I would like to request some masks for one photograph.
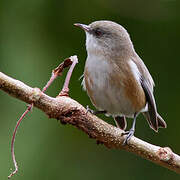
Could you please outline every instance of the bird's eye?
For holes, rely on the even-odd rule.
[[[95,29],[94,32],[94,34],[98,37],[102,36],[103,32],[99,29]]]

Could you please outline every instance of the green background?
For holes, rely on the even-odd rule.
[[[156,83],[155,94],[157,104],[159,112],[167,122],[168,129],[161,129],[158,134],[151,130],[142,115],[138,117],[136,132],[136,136],[153,144],[164,146],[168,146],[177,153],[180,153],[180,122],[179,118],[180,96],[180,85],[179,81],[180,77],[180,52],[179,48],[180,34],[180,3],[176,0],[157,0],[145,1],[141,0],[137,1],[123,0],[92,0],[88,1],[82,0],[73,1],[67,0],[28,0],[30,1],[20,0],[13,1],[7,0],[0,0],[0,70],[10,76],[20,80],[33,87],[37,87],[42,88],[50,77],[51,71],[54,68],[65,58],[75,54],[78,55],[79,63],[74,70],[70,85],[70,96],[85,106],[88,104],[93,108],[88,97],[81,87],[81,83],[78,79],[82,75],[86,57],[85,42],[85,34],[79,29],[72,25],[78,22],[88,24],[93,21],[105,19],[115,21],[124,26],[130,34],[137,52],[144,61],[151,73]],[[125,151],[108,149],[101,145],[96,145],[95,140],[89,139],[87,135],[73,127],[69,125],[64,126],[55,120],[49,118],[38,109],[34,108],[32,113],[29,114],[23,121],[16,136],[15,147],[16,158],[19,165],[19,172],[11,179],[41,180],[58,179],[75,180],[73,179],[101,180],[117,179],[132,180],[136,179],[141,180],[162,179],[167,180],[171,179],[176,180],[180,178],[177,174]],[[10,151],[10,143],[14,127],[18,118],[26,108],[26,104],[5,94],[4,92],[0,91],[0,179],[5,180],[13,167]],[[48,89],[47,94],[54,97],[58,94],[63,84],[66,70],[62,77],[55,81],[52,86]],[[111,123],[113,123],[112,118],[101,117]],[[133,120],[129,120],[129,127]]]

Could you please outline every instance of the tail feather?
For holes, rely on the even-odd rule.
[[[165,122],[161,116],[157,113],[158,128],[166,128],[167,126],[166,122]],[[147,120],[150,127],[157,132],[154,128],[151,122],[150,116],[149,112],[143,112],[143,114],[146,119]]]
[[[166,128],[167,126],[166,122],[164,121],[162,117],[158,114],[157,113],[158,126],[160,128]]]

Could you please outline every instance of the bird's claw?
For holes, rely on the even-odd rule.
[[[129,140],[130,140],[130,139],[134,134],[135,130],[133,129],[129,129],[131,130],[124,132],[126,133],[122,133],[122,136],[127,135],[125,139],[126,140],[124,140],[122,145],[127,145]]]
[[[89,108],[88,104],[86,107],[86,114],[89,112],[94,115],[102,114],[106,114],[107,112],[108,111],[104,110],[95,111]]]
[[[88,105],[86,107],[86,115],[89,111],[92,115],[93,114],[95,113],[94,110],[90,109]]]

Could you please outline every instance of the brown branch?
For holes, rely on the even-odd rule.
[[[56,98],[51,97],[43,93],[37,88],[32,88],[17,80],[11,78],[4,74],[0,72],[0,89],[12,96],[13,96],[29,104],[33,103],[35,107],[40,109],[47,114],[50,118],[54,118],[59,120],[63,123],[71,124],[76,127],[82,130],[92,138],[96,139],[98,142],[103,143],[106,147],[110,148],[123,149],[129,152],[133,153],[151,161],[159,165],[167,168],[180,174],[180,156],[172,152],[170,148],[166,147],[164,148],[150,144],[137,138],[133,136],[129,141],[128,145],[122,146],[125,136],[122,136],[123,131],[109,124],[88,112],[86,114],[86,109],[80,104],[76,101],[66,96],[59,96]]]

